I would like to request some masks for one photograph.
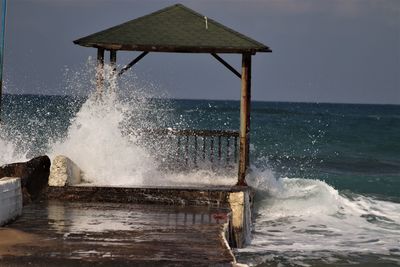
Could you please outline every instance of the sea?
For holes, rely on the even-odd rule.
[[[245,248],[234,250],[238,262],[256,266],[400,266],[400,105],[339,104],[272,102],[252,101],[251,106],[251,169],[247,179],[249,184],[257,190],[252,221],[251,241]],[[138,140],[135,131],[152,128],[182,129],[239,130],[239,101],[170,99],[147,94],[143,88],[119,91],[114,88],[100,96],[93,92],[83,96],[20,95],[7,94],[3,96],[0,131],[0,165],[13,162],[27,160],[38,155],[47,154],[52,158],[60,154],[68,156],[83,169],[89,183],[114,186],[177,185],[234,185],[237,178],[236,169],[221,173],[209,168],[189,170],[171,174],[158,170],[160,157],[155,156],[161,149],[149,149],[149,142]],[[153,148],[158,142],[150,141]]]

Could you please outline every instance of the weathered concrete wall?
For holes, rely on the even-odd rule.
[[[111,202],[120,203],[161,204],[183,206],[183,205],[196,206],[225,207],[229,207],[228,199],[229,195],[232,191],[232,187],[208,188],[173,188],[169,187],[159,188],[134,188],[112,187],[99,187],[77,186],[67,186],[63,187],[48,187],[46,197],[49,199],[55,199],[71,201]]]
[[[61,155],[59,155],[54,158],[50,170],[49,182],[49,186],[56,186],[75,185],[79,184],[81,181],[82,172],[78,166],[69,158]]]
[[[243,191],[233,192],[229,193],[229,202],[232,213],[231,218],[232,221],[231,226],[231,242],[233,247],[240,248],[244,247],[248,243],[250,242],[251,236],[251,226],[252,206],[253,192],[249,189],[243,189]]]
[[[20,178],[11,178],[8,177],[0,179],[0,226],[1,226],[21,215],[22,211],[22,201],[21,182]]]

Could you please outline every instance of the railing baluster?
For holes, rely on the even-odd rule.
[[[147,136],[153,136],[154,140],[150,145],[150,149],[158,149],[158,139],[168,148],[167,153],[162,160],[164,162],[169,163],[173,166],[180,165],[181,168],[198,167],[200,161],[210,161],[213,168],[216,163],[219,167],[223,166],[225,161],[227,166],[237,162],[239,153],[238,148],[239,144],[238,143],[239,136],[238,132],[232,131],[204,130],[182,130],[160,129],[143,129],[138,133],[144,138]],[[200,139],[198,138],[202,138],[202,144]],[[207,138],[210,140],[208,144]]]
[[[206,139],[204,135],[203,137],[203,161],[205,161],[206,157]]]
[[[185,166],[188,167],[189,153],[189,136],[186,136],[185,151]]]
[[[197,137],[195,134],[194,139],[194,157],[193,159],[194,165],[197,169],[197,145],[198,147],[197,141]]]
[[[168,135],[169,137],[168,141],[170,142],[168,144],[167,163],[168,161],[167,165],[171,164],[171,162],[175,161],[175,158],[173,154],[173,146],[174,142],[173,142],[174,140],[172,139],[174,139],[172,135]]]
[[[238,148],[237,139],[238,139],[237,136],[235,136],[234,141],[234,162],[237,162],[237,153],[238,155],[237,146]]]
[[[177,138],[177,159],[178,165],[181,160],[181,138],[179,135]]]
[[[227,145],[226,150],[227,148],[226,153],[226,161],[227,165],[229,165],[230,159],[230,137],[227,137],[226,139],[227,141]]]
[[[214,136],[210,137],[210,162],[213,163],[214,151],[214,137],[212,137]]]
[[[222,157],[221,140],[221,136],[218,136],[218,158],[220,162]]]

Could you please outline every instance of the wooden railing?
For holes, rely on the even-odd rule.
[[[153,141],[156,147],[152,149],[162,150],[167,152],[163,160],[168,166],[183,168],[189,168],[193,167],[198,168],[202,166],[221,167],[233,167],[237,163],[238,157],[238,143],[239,133],[235,131],[209,130],[186,130],[164,129],[143,129],[134,133],[146,140],[146,144]]]

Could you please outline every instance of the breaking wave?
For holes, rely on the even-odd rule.
[[[349,192],[341,193],[323,181],[297,178],[282,178],[277,180],[272,176],[264,175],[257,178],[269,180],[266,188],[259,188],[256,217],[251,245],[244,249],[240,250],[242,258],[254,265],[271,262],[278,260],[291,266],[311,266],[313,261],[333,263],[350,260],[354,263],[358,261],[362,262],[373,256],[384,257],[389,263],[398,264],[400,257],[400,203],[388,202]]]

